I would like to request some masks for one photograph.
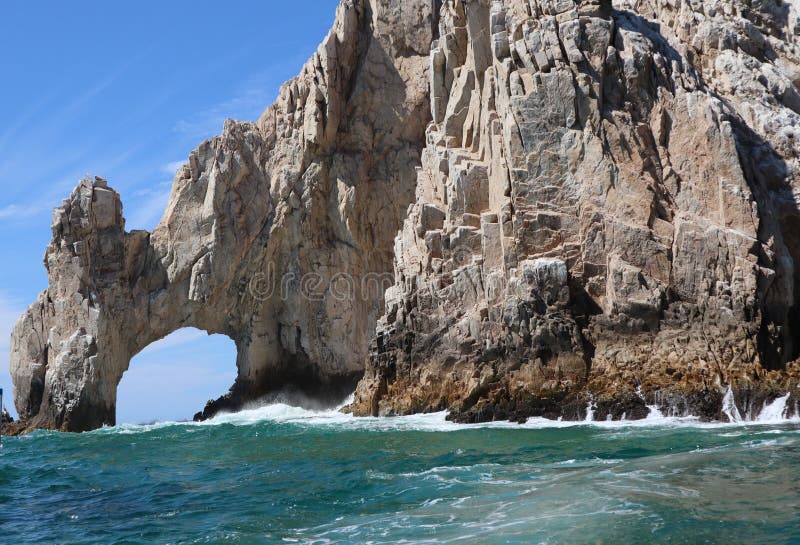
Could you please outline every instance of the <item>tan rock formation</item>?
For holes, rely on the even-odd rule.
[[[206,408],[205,416],[288,385],[335,397],[362,376],[352,409],[356,414],[392,414],[445,409],[461,421],[540,416],[583,418],[591,401],[597,418],[646,415],[645,401],[720,418],[724,386],[733,381],[749,406],[797,384],[798,369],[786,364],[800,354],[800,211],[800,9],[795,1],[654,0],[648,3],[559,0],[343,0],[334,28],[298,77],[282,87],[279,99],[255,124],[228,122],[221,136],[199,146],[176,177],[167,212],[154,232],[125,232],[119,196],[101,180],[84,180],[55,214],[53,238],[45,257],[51,284],[22,318],[13,332],[11,361],[16,404],[24,426],[80,430],[114,422],[116,387],[133,354],[184,325],[228,335],[237,343],[239,376],[229,395]],[[394,262],[394,280],[384,296],[382,281]]]
[[[227,122],[222,135],[200,145],[176,175],[167,211],[154,232],[125,232],[120,197],[101,180],[83,180],[54,215],[53,237],[45,256],[50,285],[17,323],[12,336],[11,363],[17,410],[27,427],[84,430],[115,423],[116,388],[132,357],[151,343],[186,325],[229,336],[236,342],[238,378],[229,395],[207,409],[231,408],[287,385],[343,398],[362,374],[369,339],[373,334],[383,290],[367,284],[347,299],[334,290],[337,272],[357,278],[391,271],[391,244],[414,193],[415,173],[429,117],[427,69],[436,16],[432,1],[345,0],[340,4],[333,29],[297,77],[283,86],[277,101],[254,123]]]
[[[434,123],[428,128],[415,201],[396,241],[395,284],[389,291],[365,378],[360,383],[353,408],[357,414],[398,414],[449,408],[453,418],[467,421],[540,415],[584,418],[588,400],[595,399],[595,418],[647,415],[642,389],[649,400],[719,417],[722,384],[734,381],[749,390],[766,369],[781,369],[800,352],[800,249],[797,192],[800,187],[800,11],[796,3],[659,0],[634,4],[537,0],[447,1],[441,12],[439,37],[431,51],[431,105]]]

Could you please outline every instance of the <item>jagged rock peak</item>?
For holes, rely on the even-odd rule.
[[[335,401],[351,391],[361,374],[383,295],[378,283],[359,282],[357,292],[344,299],[332,283],[337,272],[358,280],[390,274],[392,266],[391,244],[414,194],[415,172],[430,115],[427,94],[428,51],[437,26],[433,1],[346,0],[340,3],[333,28],[296,78],[282,86],[278,99],[255,123],[227,121],[221,135],[199,145],[176,175],[166,212],[154,232],[125,232],[120,198],[102,179],[84,180],[54,214],[53,238],[45,256],[50,285],[15,325],[11,345],[11,364],[17,410],[25,427],[83,431],[115,422],[116,388],[132,357],[153,342],[187,325],[228,336],[236,342],[238,377],[229,394],[206,408],[205,416],[221,409],[232,409],[277,389],[291,387]]]

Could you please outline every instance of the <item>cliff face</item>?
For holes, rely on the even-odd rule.
[[[201,145],[177,174],[167,211],[154,232],[125,232],[120,197],[101,180],[84,180],[55,213],[52,240],[44,257],[51,283],[15,326],[10,354],[16,405],[24,426],[81,431],[114,422],[116,387],[134,354],[180,327],[194,326],[236,341],[238,378],[229,395],[209,405],[202,417],[289,386],[332,399],[352,388],[363,373],[352,409],[357,414],[394,414],[450,408],[454,418],[467,421],[544,415],[583,418],[591,400],[597,418],[646,415],[645,401],[719,418],[724,384],[733,383],[751,405],[797,384],[791,363],[800,353],[800,217],[795,193],[800,186],[800,13],[797,3],[661,1],[639,4],[525,0],[344,0],[333,29],[299,76],[282,87],[279,99],[256,123],[227,122],[222,135]]]
[[[591,402],[597,419],[647,416],[646,401],[673,412],[721,417],[722,384],[734,383],[742,404],[797,385],[785,375],[766,375],[766,370],[783,369],[800,352],[800,220],[796,193],[800,185],[800,5],[777,2],[695,2],[667,0],[636,4],[533,0],[446,3],[441,13],[439,37],[431,51],[431,98],[433,123],[428,127],[415,200],[395,242],[395,285],[386,293],[386,307],[353,408],[359,414],[398,414],[449,408],[455,420],[518,419],[533,415],[583,419]]]
[[[391,245],[414,193],[416,167],[430,114],[427,93],[428,53],[436,22],[432,1],[345,0],[340,4],[333,29],[297,77],[283,86],[278,99],[255,123],[226,122],[222,135],[200,145],[175,177],[168,208],[154,232],[125,232],[120,197],[101,180],[84,180],[54,214],[53,237],[45,256],[50,285],[17,323],[12,336],[11,367],[19,416],[30,427],[84,430],[115,423],[116,388],[132,357],[149,344],[184,326],[229,336],[236,342],[238,377],[229,395],[208,407],[208,412],[232,407],[286,385],[340,399],[352,390],[361,373],[384,293],[374,281],[345,299],[334,275],[343,273],[359,279],[391,272]]]

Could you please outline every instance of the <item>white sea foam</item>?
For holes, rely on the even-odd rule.
[[[735,402],[734,394],[731,386],[729,385],[722,401],[722,411],[728,418],[730,423],[739,423],[744,420]]]
[[[422,431],[451,432],[464,430],[488,428],[497,429],[524,429],[529,430],[586,426],[613,429],[659,427],[727,427],[771,424],[800,423],[800,417],[784,418],[788,394],[766,405],[756,420],[748,421],[743,418],[736,407],[730,388],[723,402],[723,412],[732,420],[728,423],[717,422],[709,423],[692,416],[684,417],[665,416],[656,406],[647,406],[650,410],[647,417],[639,420],[601,421],[590,420],[576,421],[553,420],[540,417],[532,417],[522,424],[505,421],[488,422],[473,424],[461,424],[447,421],[447,411],[392,417],[357,417],[341,412],[341,408],[352,402],[352,397],[338,407],[325,410],[312,410],[283,403],[275,403],[234,413],[225,413],[203,422],[165,422],[143,425],[124,424],[113,428],[104,428],[95,433],[139,433],[174,426],[200,427],[231,425],[244,426],[270,422],[315,427],[322,426],[353,430],[390,431]],[[587,407],[587,417],[593,414],[593,408]]]
[[[778,422],[784,420],[785,416],[787,402],[791,394],[788,393],[783,396],[777,398],[764,406],[757,418],[757,422]]]
[[[722,405],[722,412],[728,417],[729,423],[738,425],[754,423],[757,424],[771,424],[794,423],[800,422],[800,413],[791,418],[787,418],[787,404],[790,397],[790,392],[780,396],[768,403],[765,402],[762,408],[755,418],[751,413],[751,408],[748,408],[746,416],[742,415],[737,406],[734,394],[731,386],[729,385],[723,398]]]
[[[645,404],[648,409],[648,415],[645,419],[658,419],[666,417],[656,404],[651,405],[647,405],[646,400],[641,385],[636,387],[636,392],[639,397]]]

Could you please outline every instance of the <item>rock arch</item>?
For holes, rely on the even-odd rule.
[[[367,347],[384,294],[358,292],[340,298],[326,283],[337,272],[353,278],[392,271],[392,241],[414,194],[416,171],[430,115],[427,94],[428,54],[436,23],[434,1],[345,0],[339,5],[335,25],[298,77],[282,86],[278,100],[254,123],[227,122],[221,135],[199,145],[176,175],[167,209],[155,231],[125,231],[120,196],[102,178],[84,179],[54,213],[51,241],[44,256],[50,284],[17,323],[12,334],[11,366],[17,410],[26,427],[80,431],[115,423],[116,388],[132,357],[149,344],[184,326],[229,336],[236,343],[238,377],[228,396],[207,408],[206,415],[224,406],[233,406],[291,382],[303,389],[335,391],[353,387],[363,371]],[[315,278],[310,287],[302,284],[309,273]],[[274,290],[267,284],[278,281],[282,289]]]

